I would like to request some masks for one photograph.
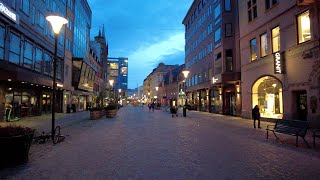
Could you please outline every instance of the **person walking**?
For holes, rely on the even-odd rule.
[[[256,123],[255,125],[257,119],[258,121],[258,128],[261,128],[260,123],[260,114],[259,107],[257,104],[252,110],[252,117],[254,120],[254,128],[256,128]]]

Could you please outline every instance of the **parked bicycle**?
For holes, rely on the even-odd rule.
[[[33,137],[33,142],[37,144],[42,144],[46,143],[49,139],[52,139],[53,143],[56,144],[63,141],[65,138],[65,136],[63,135],[61,135],[61,130],[60,126],[56,126],[54,130],[54,136],[52,136],[52,133],[46,133],[43,131],[40,136],[38,132],[37,132],[34,138]]]

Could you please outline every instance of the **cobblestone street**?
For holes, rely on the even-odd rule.
[[[168,111],[162,110],[149,111],[146,107],[136,107],[128,106],[120,109],[116,118],[111,119],[89,120],[89,112],[75,114],[76,118],[68,118],[72,119],[81,118],[83,120],[63,125],[62,133],[67,136],[64,142],[54,145],[50,142],[45,144],[33,145],[30,151],[31,155],[29,163],[16,168],[0,170],[0,179],[297,179],[320,179],[320,149],[307,149],[300,138],[299,148],[295,147],[295,137],[283,135],[279,136],[282,141],[276,141],[272,134],[267,141],[265,131],[267,123],[262,121],[262,129],[253,129],[252,120],[238,118],[198,112],[188,112],[187,117],[172,117]],[[312,144],[309,137],[308,142]]]

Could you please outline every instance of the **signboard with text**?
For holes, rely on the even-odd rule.
[[[18,24],[19,24],[19,16],[10,8],[0,0],[0,13],[2,14],[14,22]]]
[[[275,53],[274,54],[274,73],[277,74],[283,74],[287,73],[285,71],[285,63],[284,52],[280,53],[281,52],[277,52]]]

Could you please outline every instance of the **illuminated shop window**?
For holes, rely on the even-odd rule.
[[[273,77],[269,76],[265,76],[257,80],[253,86],[252,91],[252,108],[256,105],[258,105],[260,109],[261,117],[274,118],[280,118],[280,120],[283,116],[283,100],[282,89],[282,85],[279,80],[278,80]]]
[[[311,40],[310,22],[309,11],[309,10],[303,13],[298,16],[298,31],[299,43],[301,43],[305,42],[309,40]]]
[[[281,51],[280,50],[280,27],[278,26],[272,29],[272,51],[273,53]]]

